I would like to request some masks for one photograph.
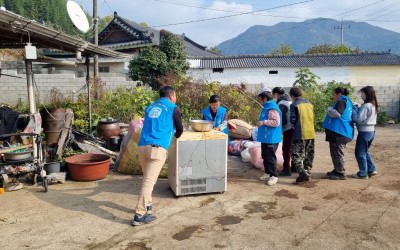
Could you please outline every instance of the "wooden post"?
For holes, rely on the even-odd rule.
[[[70,130],[72,126],[72,122],[74,117],[74,114],[72,110],[71,109],[67,109],[64,123],[64,126],[62,130],[60,139],[59,140],[57,148],[56,155],[61,158],[63,153],[64,146],[69,134],[70,134]]]

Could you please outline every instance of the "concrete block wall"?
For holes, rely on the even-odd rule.
[[[389,117],[393,118],[400,119],[400,84],[398,85],[386,85],[374,86],[375,92],[376,90],[377,99],[379,106],[385,110]],[[357,98],[357,102],[362,102],[359,92],[359,90],[364,86],[356,86],[355,89],[355,95]]]
[[[75,74],[35,74],[34,79],[36,84],[34,91],[36,98],[37,104],[41,103],[45,103],[49,100],[52,88],[55,88],[59,91],[66,97],[75,100],[80,93],[87,93],[86,83],[86,79],[83,77],[75,77]],[[16,78],[4,76],[0,77],[0,104],[16,105],[20,100],[23,102],[28,103],[28,95],[26,75],[22,74],[16,74],[16,71],[7,70],[2,73],[19,76],[23,78]],[[133,81],[128,81],[123,77],[105,77],[101,80],[105,83],[105,89],[115,89],[119,87],[135,87],[137,83]]]

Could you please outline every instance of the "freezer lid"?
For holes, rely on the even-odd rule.
[[[180,138],[176,139],[180,141],[189,140],[210,140],[227,139],[227,135],[224,133],[219,131],[213,130],[212,130],[208,132],[203,132],[185,131],[183,132]]]

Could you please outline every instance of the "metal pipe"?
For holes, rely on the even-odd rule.
[[[41,62],[55,65],[70,66],[75,66],[78,64],[74,61],[60,60],[44,58],[39,58],[34,61],[36,62]]]
[[[26,59],[25,62],[26,70],[27,86],[28,92],[29,106],[30,110],[30,114],[32,114],[36,113],[36,109],[34,93],[33,79],[32,66],[32,61],[28,59]],[[34,140],[34,138],[32,135],[33,147],[33,153],[34,159],[36,159],[38,154],[37,151],[37,146]]]
[[[27,84],[28,92],[29,104],[30,112],[31,114],[36,112],[36,109],[34,97],[34,90],[32,78],[32,61],[27,59],[26,61],[25,59],[26,71]]]
[[[87,55],[85,63],[87,69],[86,80],[88,95],[88,104],[89,122],[89,126],[88,131],[91,136],[92,132],[92,128],[91,111],[91,93],[90,83],[89,66],[90,60],[88,56]]]
[[[98,46],[98,15],[97,0],[93,0],[93,17],[94,27],[93,25],[94,33],[94,45],[97,46]],[[94,82],[95,84],[99,73],[99,71],[98,54],[94,54]]]

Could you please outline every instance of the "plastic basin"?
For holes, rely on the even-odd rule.
[[[65,161],[68,167],[71,179],[78,181],[92,181],[101,179],[105,178],[108,174],[110,163],[111,157],[105,154],[101,154],[87,153],[89,154],[76,155],[66,158]]]
[[[45,170],[47,175],[54,173],[60,173],[60,164],[61,166],[60,162],[48,162],[50,163],[46,163],[44,164],[44,168]]]

